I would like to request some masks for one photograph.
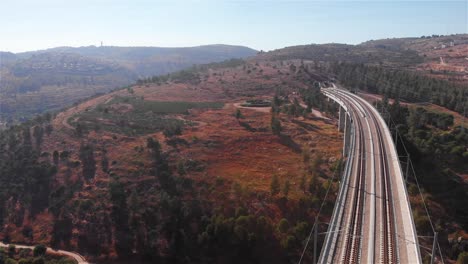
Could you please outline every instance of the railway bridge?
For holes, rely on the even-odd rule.
[[[344,132],[344,141],[343,154],[346,158],[346,165],[341,179],[340,188],[335,206],[319,259],[319,263],[422,263],[419,248],[416,231],[405,183],[398,156],[391,134],[384,120],[373,106],[363,99],[351,92],[333,87],[322,89],[322,93],[340,105],[338,128]]]

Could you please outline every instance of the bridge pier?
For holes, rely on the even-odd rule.
[[[346,157],[348,152],[350,143],[351,125],[351,121],[350,116],[349,116],[344,108],[340,106],[339,109],[339,117],[338,128],[340,132],[344,132],[344,139],[343,152],[343,156]]]
[[[348,153],[350,144],[351,128],[352,123],[350,118],[349,115],[346,114],[345,113],[343,118],[344,120],[344,139],[343,152],[343,156],[346,157]]]
[[[338,128],[340,132],[343,132],[345,127],[345,119],[346,111],[342,108],[344,107],[339,107],[339,117]]]

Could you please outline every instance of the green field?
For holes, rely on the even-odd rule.
[[[217,102],[190,102],[178,101],[172,102],[150,101],[144,100],[134,97],[115,97],[105,105],[109,105],[120,103],[125,103],[133,105],[133,111],[139,113],[145,113],[149,111],[159,114],[169,114],[186,113],[190,109],[201,109],[208,108],[219,109],[223,107],[225,103]]]
[[[111,101],[84,112],[75,115],[69,118],[68,123],[76,128],[79,124],[81,130],[85,132],[93,130],[102,130],[132,136],[142,135],[162,131],[176,127],[181,127],[194,124],[192,123],[170,115],[173,114],[187,114],[189,109],[202,109],[211,108],[218,109],[223,107],[224,103],[214,102],[167,102],[147,101],[133,97],[114,97]],[[123,105],[127,107],[132,106],[126,111],[120,112],[114,108]]]

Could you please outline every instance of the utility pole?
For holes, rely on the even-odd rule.
[[[434,238],[432,250],[431,261],[431,262],[429,263],[434,264],[435,256],[437,242],[437,238],[438,234],[437,232],[434,232]]]
[[[408,182],[409,167],[410,161],[410,155],[411,154],[407,153],[407,161],[406,168],[405,181]]]
[[[314,243],[313,260],[313,264],[316,264],[317,262],[317,247],[318,231],[318,217],[317,215],[315,219],[314,236]]]
[[[396,125],[394,126],[395,132],[395,138],[394,142],[397,147],[397,141],[398,137],[397,139],[398,134],[398,130]]]

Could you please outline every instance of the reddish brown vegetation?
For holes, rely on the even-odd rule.
[[[214,70],[203,73],[199,84],[169,83],[160,85],[154,84],[135,86],[132,94],[127,90],[121,90],[86,101],[57,115],[53,122],[54,129],[50,136],[45,136],[42,149],[51,155],[42,159],[52,163],[52,152],[56,150],[60,153],[68,152],[70,156],[60,158],[57,166],[58,170],[51,186],[53,190],[73,188],[71,195],[59,208],[52,208],[29,220],[19,225],[10,225],[5,231],[16,242],[44,243],[66,248],[72,248],[106,258],[115,256],[113,228],[108,221],[112,206],[109,200],[109,190],[110,174],[102,169],[102,161],[106,157],[112,175],[118,175],[128,193],[137,188],[154,183],[154,177],[147,173],[152,164],[150,154],[146,148],[146,137],[152,137],[161,141],[163,151],[169,154],[170,166],[175,169],[180,162],[195,161],[200,167],[187,172],[187,177],[193,180],[200,193],[200,199],[208,201],[212,206],[224,208],[225,212],[233,212],[239,204],[247,205],[247,210],[257,216],[267,216],[273,226],[282,218],[288,218],[294,223],[297,213],[302,209],[298,208],[298,201],[310,195],[298,186],[304,174],[308,177],[308,161],[304,162],[301,149],[307,149],[311,156],[320,156],[323,162],[318,169],[322,177],[331,176],[330,167],[340,158],[341,146],[341,137],[332,121],[314,117],[311,113],[304,117],[293,117],[283,114],[279,115],[283,127],[282,136],[273,135],[270,126],[271,114],[268,108],[251,108],[239,107],[239,103],[248,98],[272,98],[277,88],[287,94],[307,85],[296,78],[295,73],[290,73],[288,65],[277,64],[249,64],[243,67]],[[172,138],[179,140],[173,145],[161,132],[132,137],[103,130],[92,131],[81,137],[77,136],[68,118],[111,100],[115,96],[134,96],[157,101],[223,101],[226,107],[220,109],[204,109],[192,110],[186,115],[177,114],[173,117],[193,122],[193,126],[185,126],[181,135]],[[80,146],[86,143],[93,145],[97,168],[93,180],[84,180],[79,155]],[[282,187],[288,179],[291,185],[287,200],[282,199],[283,193],[271,198],[269,187],[273,174],[278,176]],[[64,229],[70,219],[72,224],[68,240],[53,242],[54,228]],[[26,239],[20,231],[27,225],[33,228],[33,239]],[[132,111],[131,106],[122,105],[116,110],[125,112]],[[234,116],[236,109],[240,109],[242,117],[238,119]],[[163,244],[168,242],[161,238],[161,254],[165,255]],[[99,249],[92,251],[93,243],[99,244]],[[85,206],[88,200],[91,204],[89,210]],[[318,185],[326,180],[318,178]],[[310,208],[311,212],[316,212],[316,208]]]

